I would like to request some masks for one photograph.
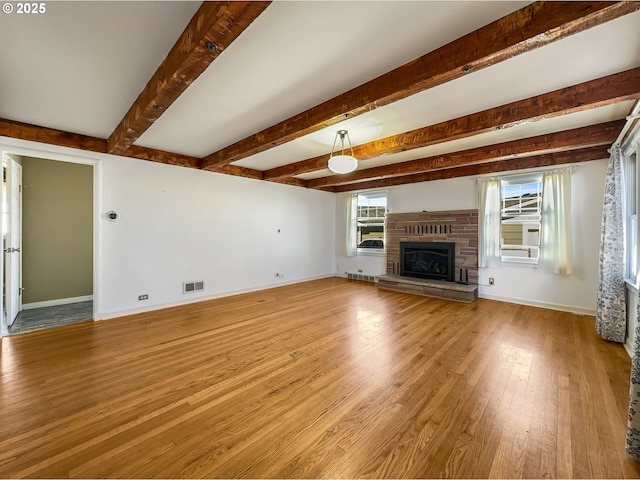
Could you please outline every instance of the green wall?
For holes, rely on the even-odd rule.
[[[93,294],[93,166],[23,157],[23,250],[23,304],[91,295]]]

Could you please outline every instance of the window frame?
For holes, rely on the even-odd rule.
[[[353,220],[355,223],[355,247],[357,255],[382,255],[386,254],[386,214],[388,210],[388,193],[386,190],[380,191],[358,192],[356,200],[356,216]],[[370,218],[381,219],[381,222],[374,222],[369,225],[372,226],[382,226],[382,234],[383,248],[363,247],[358,247],[358,245],[367,239],[361,239],[358,230],[360,219],[364,218]],[[359,217],[360,208],[365,206],[360,204],[360,200],[361,196],[370,200],[375,199],[384,198],[384,217]],[[371,208],[371,205],[366,205],[367,208]]]
[[[638,153],[640,150],[640,137],[632,142],[630,147],[622,152],[623,197],[624,248],[624,274],[625,282],[636,289],[639,287],[638,282],[640,280],[638,256],[638,241],[640,238],[638,220],[639,199],[640,173],[638,166]]]
[[[500,185],[500,259],[503,264],[510,264],[538,265],[540,260],[541,240],[540,231],[541,233],[543,192],[543,172],[538,171],[522,175],[499,176]],[[538,226],[538,241],[537,245],[515,245],[504,243],[503,226],[506,222],[503,218],[504,204],[504,196],[503,198],[504,187],[519,185],[531,184],[533,183],[539,184],[537,219],[533,219],[530,223],[536,223]],[[519,247],[517,246],[533,248],[537,248],[537,257],[525,257],[505,255],[503,253],[506,247]],[[519,222],[513,222],[507,224],[515,224],[526,225],[525,221]],[[525,250],[524,247],[519,250]]]

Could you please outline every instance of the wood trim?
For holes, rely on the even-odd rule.
[[[107,152],[115,154],[122,154],[152,125],[187,88],[271,3],[267,1],[243,1],[209,2],[204,1],[175,44],[109,138]]]
[[[238,176],[255,179],[262,180],[263,171],[261,171],[239,166],[233,165],[223,165],[225,166],[220,166],[213,170],[214,173],[220,173],[230,175]]]
[[[369,181],[333,187],[325,187],[321,189],[329,189],[333,192],[344,192],[363,189],[389,187],[390,186],[477,175],[559,165],[605,159],[609,157],[607,146],[596,146],[586,148],[552,153],[543,155],[498,161],[474,165],[470,165],[433,171],[412,175],[408,175],[386,179]]]
[[[263,172],[255,169],[233,165],[221,165],[212,170],[213,173],[219,173],[247,178],[250,178],[259,180],[263,180]],[[283,178],[275,181],[275,182],[285,184],[302,187],[306,187],[306,181],[304,180],[290,177],[288,178]]]
[[[307,185],[307,181],[302,179],[299,179],[294,177],[290,177],[288,178],[283,178],[275,180],[274,181],[274,182],[284,184],[302,187],[306,187]]]
[[[5,119],[0,119],[0,136],[71,148],[90,152],[107,153],[107,140],[89,136],[23,123]],[[132,146],[124,152],[122,156],[159,163],[194,168],[199,168],[201,161],[197,158],[145,147]]]
[[[479,112],[353,147],[354,155],[361,161],[387,154],[396,153],[446,142],[496,130],[513,127],[521,124],[559,116],[613,104],[622,101],[640,98],[640,67],[604,77]],[[263,177],[267,180],[325,169],[327,164],[328,154],[316,157],[265,171]]]
[[[155,149],[132,145],[121,155],[123,156],[142,160],[146,160],[158,163],[199,169],[200,165],[200,161],[197,157],[193,157]]]
[[[366,169],[343,175],[333,175],[307,181],[307,187],[311,188],[342,185],[360,182],[420,173],[447,168],[478,164],[507,159],[517,157],[530,156],[598,145],[610,145],[617,137],[625,123],[624,119],[610,122],[594,125],[492,145],[485,146],[421,159]]]
[[[28,124],[7,119],[0,119],[0,136],[1,136],[67,147],[93,152],[106,153],[107,143],[104,139],[73,133],[55,129]]]
[[[255,154],[374,109],[495,64],[560,39],[640,9],[640,2],[537,2],[523,8],[419,58],[349,91],[257,133],[205,157],[202,165],[204,169],[211,169],[217,165],[227,164]]]

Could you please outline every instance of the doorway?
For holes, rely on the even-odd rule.
[[[9,335],[93,320],[93,165],[82,164],[32,157],[3,154],[3,160],[7,158],[4,210],[7,210],[6,227],[3,231],[5,241],[4,254],[5,315],[3,315],[3,335]]]

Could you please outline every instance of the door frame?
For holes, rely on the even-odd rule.
[[[11,326],[22,308],[22,165],[11,157],[7,152],[2,152],[2,165],[7,187],[6,200],[7,205],[2,205],[8,210],[8,231],[2,233],[6,235],[7,244],[3,257],[3,268],[5,285],[4,286],[4,309],[6,313],[6,326]],[[8,248],[17,248],[18,255],[6,256]],[[13,205],[13,196],[17,192],[17,205]],[[18,173],[16,186],[14,180],[14,173]],[[19,232],[16,240],[14,230]],[[17,293],[17,299],[12,295]],[[17,300],[17,305],[13,308]]]
[[[22,140],[0,137],[0,156],[7,154],[45,159],[93,166],[93,290],[93,310],[92,315],[94,321],[101,319],[100,287],[102,250],[101,245],[101,226],[99,221],[101,208],[101,191],[102,165],[100,156],[91,152],[79,152],[70,148],[39,144]],[[0,292],[2,291],[4,280],[0,274]],[[1,262],[0,267],[4,268]]]

